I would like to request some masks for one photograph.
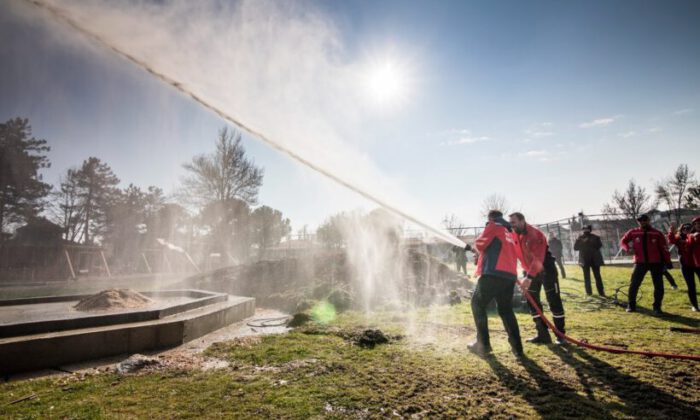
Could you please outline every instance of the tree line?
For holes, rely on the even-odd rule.
[[[218,134],[213,153],[197,155],[183,165],[186,174],[175,193],[168,197],[158,186],[141,187],[131,184],[120,188],[121,181],[108,163],[96,157],[88,157],[79,165],[66,169],[55,186],[44,181],[41,171],[50,166],[48,141],[33,136],[29,120],[21,118],[14,118],[0,124],[0,226],[3,240],[8,239],[13,230],[42,216],[62,228],[63,240],[86,245],[99,245],[111,248],[113,258],[123,261],[135,261],[143,247],[152,246],[158,240],[191,245],[195,240],[204,245],[202,252],[219,254],[224,261],[248,258],[252,249],[257,249],[260,256],[290,233],[292,224],[280,211],[258,203],[258,195],[264,179],[264,169],[247,156],[238,131],[225,127]]]

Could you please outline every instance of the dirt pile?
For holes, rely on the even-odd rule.
[[[79,311],[105,311],[119,309],[133,309],[145,307],[152,304],[153,300],[131,289],[109,289],[87,297],[79,301],[73,308]]]

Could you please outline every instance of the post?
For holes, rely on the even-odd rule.
[[[172,267],[171,265],[165,249],[163,249],[163,255],[164,265],[167,266],[168,270],[168,272],[173,272]]]
[[[100,251],[100,255],[106,271],[108,276],[108,277],[112,278],[111,273],[109,268],[103,251],[101,249]]]
[[[64,254],[66,258],[71,275],[71,277],[74,281],[76,278],[76,276],[72,263],[68,250],[65,248],[64,249]]]
[[[142,252],[142,257],[147,269],[149,274],[152,274],[152,270],[146,256],[144,252]]]
[[[188,260],[198,273],[201,273],[201,271],[199,267],[198,267],[192,259],[188,252],[184,251],[185,255]]]

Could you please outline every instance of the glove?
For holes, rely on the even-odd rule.
[[[674,267],[672,262],[670,261],[666,263],[666,269],[673,269]]]
[[[464,250],[467,251],[472,251],[472,248],[470,244],[466,244]]]

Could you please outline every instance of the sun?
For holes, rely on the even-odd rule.
[[[410,89],[409,78],[405,66],[402,66],[397,60],[389,59],[383,59],[385,60],[375,61],[369,65],[365,71],[364,83],[367,97],[373,105],[383,108],[392,108],[403,104],[408,97]]]

